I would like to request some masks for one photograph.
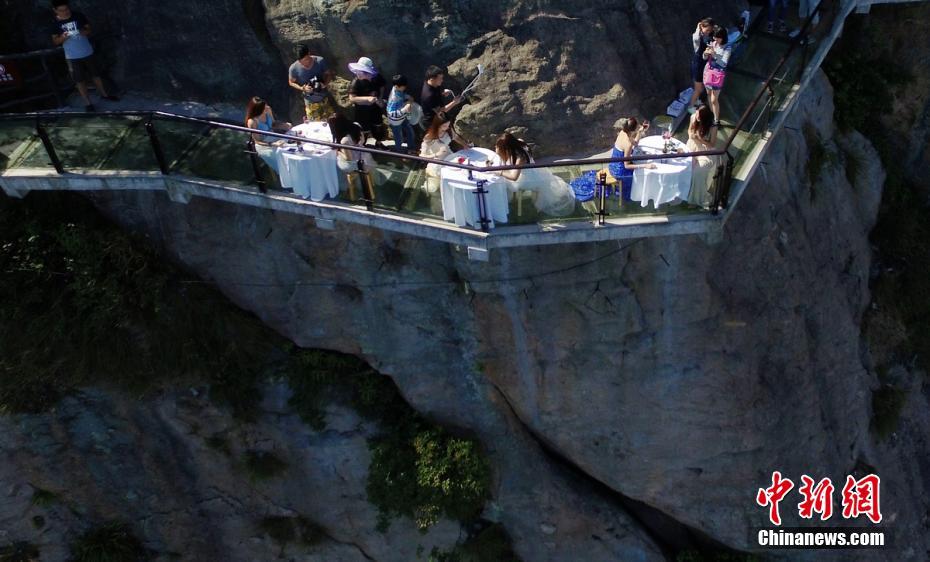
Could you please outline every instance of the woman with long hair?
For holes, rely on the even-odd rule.
[[[285,132],[291,128],[291,123],[280,121],[275,121],[273,111],[270,105],[261,98],[257,96],[253,96],[249,101],[246,110],[245,125],[250,128],[265,131]],[[256,144],[261,144],[268,145],[274,142],[274,138],[258,133],[252,133],[252,137]]]
[[[690,203],[706,208],[711,205],[713,198],[713,182],[720,160],[720,156],[697,156],[693,158],[692,183],[688,199]],[[702,106],[691,118],[688,129],[687,151],[692,152],[707,151],[712,150],[716,147],[717,127],[714,121],[714,113],[706,106]]]
[[[291,124],[287,122],[275,121],[272,109],[263,99],[254,95],[249,101],[245,114],[245,125],[249,128],[264,131],[286,132],[291,128]],[[274,138],[260,133],[252,133],[252,138],[254,142],[256,152],[269,167],[278,173],[278,165],[274,147],[276,143]]]
[[[337,167],[345,177],[350,199],[354,199],[354,175],[359,172],[359,161],[363,163],[364,169],[372,180],[372,196],[374,185],[380,184],[377,173],[376,164],[371,153],[354,149],[350,147],[364,147],[367,139],[359,123],[349,121],[344,114],[338,113],[330,116],[327,120],[334,141],[345,147],[337,149]]]
[[[507,189],[520,197],[520,191],[530,191],[534,193],[534,204],[539,212],[555,216],[563,216],[573,213],[575,206],[575,199],[571,188],[562,180],[546,169],[529,168],[525,169],[502,170],[497,173],[511,183]],[[520,165],[534,162],[527,143],[506,131],[498,137],[495,144],[495,152],[501,165]]]
[[[611,158],[621,158],[632,155],[633,150],[645,133],[649,126],[648,122],[639,123],[635,117],[620,118],[617,123],[618,133],[612,148]],[[622,201],[629,201],[632,187],[633,171],[638,168],[654,169],[657,165],[651,162],[639,164],[627,163],[622,161],[609,164],[608,169],[611,175],[621,183]]]
[[[720,95],[725,80],[726,70],[731,54],[731,46],[727,44],[728,40],[728,31],[723,27],[718,27],[714,32],[714,40],[706,49],[703,56],[707,61],[707,65],[704,71],[704,86],[708,93],[709,103],[714,115],[714,123],[719,126],[720,116]]]
[[[442,116],[437,114],[433,118],[424,135],[420,151],[420,156],[438,160],[443,160],[453,152],[450,146],[453,140],[467,146],[469,142],[457,134],[451,121]],[[433,193],[439,190],[440,182],[440,166],[436,164],[428,164],[426,170],[426,190]]]

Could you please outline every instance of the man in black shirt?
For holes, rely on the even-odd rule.
[[[449,114],[465,100],[461,97],[454,97],[451,90],[443,89],[444,73],[442,69],[434,65],[429,67],[426,72],[426,80],[422,87],[420,103],[423,111],[423,118],[420,123],[423,128],[428,128],[436,114],[440,113],[449,118],[455,117]]]
[[[118,101],[117,97],[107,93],[94,63],[94,50],[88,38],[91,31],[90,25],[86,17],[81,13],[70,9],[68,0],[54,0],[52,3],[55,16],[54,22],[51,27],[52,41],[54,45],[63,47],[64,52],[69,71],[85,104],[86,111],[95,111],[89,99],[86,81],[92,79],[97,89],[98,94],[105,100]]]

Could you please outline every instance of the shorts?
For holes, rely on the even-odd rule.
[[[329,97],[325,97],[321,102],[312,102],[305,99],[305,113],[308,119],[312,121],[325,121],[335,112],[331,101]]]
[[[71,77],[77,84],[99,76],[94,60],[94,55],[92,54],[86,57],[78,59],[67,59],[67,64]]]
[[[691,71],[692,81],[696,83],[703,83],[703,76],[704,68],[707,62],[700,53],[699,53],[692,57],[691,64]]]

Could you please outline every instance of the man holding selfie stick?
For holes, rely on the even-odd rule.
[[[94,63],[94,50],[88,38],[91,32],[89,22],[82,13],[70,9],[68,0],[53,0],[52,4],[55,15],[55,20],[52,29],[52,40],[54,45],[63,46],[68,67],[79,93],[85,102],[85,111],[91,112],[96,110],[90,101],[86,82],[88,78],[92,79],[101,98],[110,101],[118,101],[118,97],[108,94],[105,88]]]

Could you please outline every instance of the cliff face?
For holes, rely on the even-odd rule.
[[[869,433],[872,390],[877,386],[860,333],[861,316],[869,303],[870,232],[875,220],[885,173],[866,137],[834,129],[831,87],[821,75],[812,84],[727,224],[720,242],[693,237],[494,251],[490,263],[471,263],[461,248],[342,224],[331,232],[309,228],[301,217],[195,199],[184,207],[154,193],[95,193],[95,203],[127,228],[144,233],[168,255],[219,286],[230,298],[300,345],[358,354],[396,381],[409,403],[435,420],[476,434],[488,450],[495,473],[494,497],[484,516],[502,522],[526,560],[660,559],[663,546],[688,544],[697,536],[740,549],[752,547],[747,529],[764,523],[766,512],[754,504],[755,493],[777,470],[797,481],[802,473],[842,482],[846,475],[874,470],[883,477],[883,508],[898,537],[915,537],[896,552],[903,559],[922,559],[926,550],[927,468],[911,459],[927,456],[926,399],[916,381],[906,434],[892,445],[876,445]],[[554,151],[592,139],[622,112],[653,112],[687,80],[688,37],[672,37],[662,29],[688,29],[700,15],[734,10],[724,3],[598,3],[567,14],[562,3],[394,2],[383,8],[363,2],[265,2],[267,30],[278,54],[241,29],[255,29],[256,3],[245,3],[248,21],[234,2],[191,7],[170,20],[178,35],[196,44],[205,21],[220,21],[236,32],[210,34],[208,52],[173,41],[163,54],[149,53],[159,74],[137,82],[125,68],[126,82],[162,89],[171,66],[197,83],[178,91],[249,96],[241,76],[265,76],[274,96],[295,43],[309,41],[339,69],[362,54],[416,77],[430,62],[449,63],[453,79],[468,78],[479,61],[489,69],[479,101],[463,110],[462,123],[480,135],[514,124]],[[348,500],[331,496],[333,489],[347,490],[352,509],[318,518],[347,560],[366,554],[379,559],[409,559],[411,544],[444,545],[457,530],[447,524],[421,540],[409,534],[371,538],[372,509],[358,502],[365,430],[350,419],[341,435],[314,437],[276,427],[285,414],[265,420],[282,448],[345,442],[344,457],[325,449],[305,452],[324,466],[339,457],[355,467],[317,480],[307,477],[266,495],[236,490],[218,512],[236,522],[240,509],[257,513],[310,490],[334,509]],[[153,432],[168,441],[186,440],[182,456],[167,463],[185,466],[177,493],[210,500],[212,492],[196,475],[217,470],[195,433],[186,423],[193,415],[177,396],[155,405],[114,407],[106,396],[66,403],[59,416],[9,422],[4,449],[29,451],[24,434],[51,441],[49,450],[15,456],[3,481],[23,483],[22,470],[54,490],[58,482],[33,467],[63,461],[59,451],[84,409],[147,420],[144,432],[112,419],[117,434]],[[3,513],[28,514],[26,489],[15,488]],[[169,497],[149,505],[165,513],[202,508]],[[121,11],[127,37],[150,22]],[[157,469],[142,496],[165,490]],[[145,443],[127,471],[147,469]],[[92,480],[121,490],[130,485],[104,474]],[[246,525],[230,523],[216,534],[235,538]],[[93,455],[94,444],[75,445],[77,455]],[[781,510],[789,525],[797,520],[787,501]],[[127,499],[112,511],[137,510]],[[813,149],[831,158],[807,161]],[[223,494],[237,486],[223,475]],[[884,557],[873,551],[860,551],[861,558]],[[75,469],[78,483],[93,481]],[[218,418],[210,434],[225,430]],[[103,5],[86,3],[89,15]],[[301,509],[320,509],[308,499]],[[191,539],[176,529],[178,543]]]
[[[873,149],[861,135],[834,130],[830,84],[820,75],[809,89],[715,245],[696,237],[638,240],[625,245],[603,244],[494,251],[490,263],[473,263],[455,247],[347,226],[331,231],[308,230],[301,218],[199,200],[181,207],[156,194],[97,194],[96,203],[129,228],[147,233],[164,251],[215,283],[235,301],[302,346],[329,348],[361,355],[394,380],[414,407],[439,421],[475,432],[487,447],[499,479],[491,512],[505,524],[526,559],[595,558],[656,552],[642,526],[672,545],[687,527],[734,548],[750,548],[748,527],[764,524],[766,512],[753,503],[755,490],[770,481],[771,473],[825,475],[838,482],[869,467],[894,474],[897,468],[874,450],[869,434],[871,388],[876,385],[860,342],[860,319],[868,303],[869,233],[875,219],[884,174]],[[883,487],[886,517],[916,533],[924,500],[915,500],[918,482],[899,481]],[[814,143],[835,156],[818,163],[806,161]],[[855,159],[858,172],[851,184],[844,170]]]
[[[5,492],[0,503],[0,542],[28,540],[38,547],[43,560],[67,560],[74,531],[96,520],[130,521],[150,551],[160,555],[159,560],[266,560],[284,556],[310,560],[416,559],[417,549],[449,548],[459,536],[459,526],[443,520],[422,535],[408,519],[394,524],[386,535],[375,531],[377,510],[368,502],[365,491],[369,452],[366,441],[378,431],[347,407],[327,407],[327,431],[313,431],[286,406],[288,390],[280,384],[265,387],[262,417],[254,424],[242,425],[211,404],[204,388],[183,390],[146,402],[108,392],[89,390],[63,400],[53,413],[0,418],[0,450],[6,460],[0,467],[0,476]],[[247,452],[269,453],[287,464],[281,474],[264,480],[246,465]],[[285,541],[268,536],[267,520],[284,517],[307,524],[312,528]]]

